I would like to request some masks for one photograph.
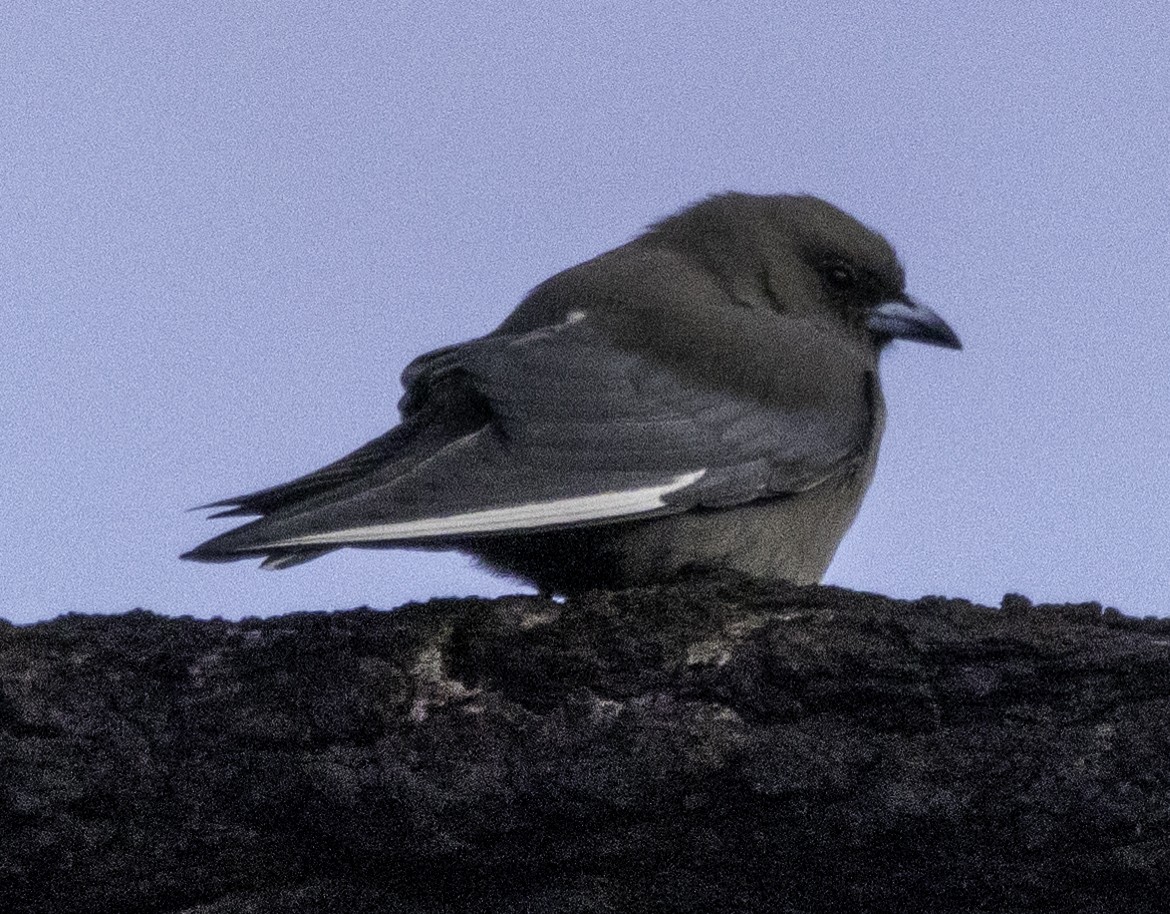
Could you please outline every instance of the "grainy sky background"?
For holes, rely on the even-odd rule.
[[[285,572],[179,562],[178,553],[225,527],[185,508],[285,480],[339,456],[394,424],[399,372],[416,353],[488,331],[541,278],[630,238],[648,223],[711,191],[812,192],[837,203],[884,233],[899,247],[914,294],[949,318],[967,345],[962,354],[903,343],[883,360],[890,419],[876,481],[828,576],[829,582],[906,597],[939,593],[995,603],[1008,590],[1040,600],[1099,600],[1134,614],[1170,614],[1170,19],[1165,2],[785,3],[587,2],[93,3],[15,0],[0,12],[0,617],[24,622],[70,611],[240,616],[399,603],[447,594],[494,594],[517,590],[453,554],[345,551]]]

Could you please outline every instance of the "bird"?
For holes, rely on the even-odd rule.
[[[907,295],[904,271],[889,241],[837,207],[815,196],[726,192],[707,197],[652,225],[635,239],[542,281],[492,332],[421,355],[403,370],[399,425],[338,460],[293,481],[200,507],[224,509],[212,517],[255,516],[253,520],[210,539],[181,557],[206,563],[261,557],[263,568],[288,568],[342,547],[454,549],[549,596],[659,584],[688,569],[729,569],[768,581],[820,582],[873,477],[885,421],[878,357],[896,339],[961,350],[959,337],[940,315]]]

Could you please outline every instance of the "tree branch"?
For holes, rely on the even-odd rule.
[[[159,617],[143,612],[0,627],[0,905],[5,912],[142,912],[769,911],[1163,911],[1170,883],[1170,621],[1128,619],[1095,604],[1035,607],[1013,596],[999,610],[936,597],[907,602],[829,588],[781,588],[735,577],[695,577],[658,589],[588,595],[564,605],[535,597],[433,601],[396,610],[294,615],[235,623]]]

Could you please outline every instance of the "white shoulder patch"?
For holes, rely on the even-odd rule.
[[[386,542],[536,529],[552,526],[612,519],[656,511],[665,506],[664,496],[693,484],[705,474],[705,469],[678,475],[666,483],[641,488],[474,511],[441,517],[347,528],[275,541],[250,547],[250,552],[257,549],[315,546],[336,546],[359,543]]]

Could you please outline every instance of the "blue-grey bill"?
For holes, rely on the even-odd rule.
[[[913,341],[955,349],[961,349],[962,345],[956,333],[936,312],[925,306],[916,303],[907,296],[880,304],[870,312],[867,318],[867,325],[876,336],[888,340],[899,339]]]

